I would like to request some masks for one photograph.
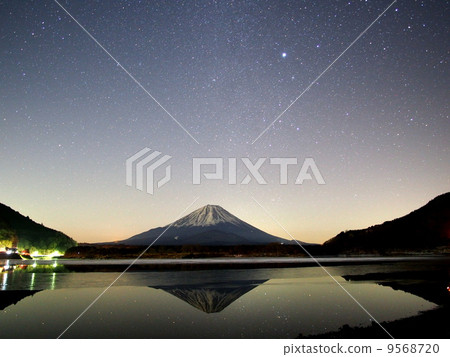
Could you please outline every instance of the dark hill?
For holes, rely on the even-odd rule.
[[[446,193],[437,197],[424,206],[403,217],[364,229],[342,232],[335,237],[327,241],[322,246],[332,253],[345,252],[372,251],[382,253],[387,250],[399,249],[416,250],[433,249],[439,247],[448,247],[450,236],[450,193]]]
[[[9,207],[0,203],[0,247],[11,247],[16,240],[19,250],[29,249],[31,252],[36,251],[47,254],[56,251],[63,252],[76,245],[75,241],[63,233],[46,227],[41,224],[39,224],[15,211]]]
[[[30,291],[22,290],[10,290],[8,291],[1,291],[0,294],[0,311],[5,310],[8,306],[17,304],[20,301],[41,291],[42,290],[34,290]]]

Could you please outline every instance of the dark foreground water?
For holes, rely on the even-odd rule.
[[[127,272],[97,300],[83,316],[79,315],[120,275],[118,271],[97,271],[107,269],[97,266],[89,272],[74,272],[74,266],[53,262],[47,265],[33,265],[21,266],[19,262],[3,261],[3,271],[0,275],[0,338],[57,338],[75,319],[79,319],[64,333],[63,338],[291,338],[335,331],[347,324],[351,327],[372,325],[372,318],[348,295],[350,294],[379,322],[396,320],[437,308],[447,286],[448,260],[439,259],[428,261],[390,261],[361,264],[326,266],[335,281],[319,267],[203,270],[185,271],[150,271],[146,270]],[[89,267],[89,260],[82,264]]]

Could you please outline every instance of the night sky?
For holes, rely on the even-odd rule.
[[[256,202],[255,199],[297,239],[320,243],[346,229],[362,228],[407,214],[450,188],[450,123],[448,115],[449,89],[449,1],[439,1],[299,1],[59,1],[62,6],[121,64],[116,63],[55,1],[8,1],[0,1],[0,201],[43,224],[62,231],[82,243],[120,239],[171,222],[198,197],[187,213],[206,204],[218,204],[240,218],[272,234],[289,238]],[[300,167],[290,167],[288,185],[279,185],[277,168],[266,163],[260,171],[268,183],[260,186],[253,180],[247,185],[239,183],[248,172],[238,165],[238,185],[228,185],[227,180],[203,181],[201,185],[192,186],[192,157],[249,157],[253,162],[260,157],[297,157],[300,164],[307,157],[313,158],[327,184],[319,185],[313,180],[293,185]],[[125,159],[146,147],[171,156],[172,180],[152,195],[125,185]],[[255,142],[258,136],[384,11],[387,11]]]

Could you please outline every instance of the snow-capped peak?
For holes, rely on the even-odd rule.
[[[186,216],[176,221],[173,225],[174,227],[189,226],[210,226],[215,225],[219,223],[229,223],[237,225],[245,223],[221,207],[217,205],[207,205],[198,209]]]

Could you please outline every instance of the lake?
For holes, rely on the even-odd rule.
[[[207,263],[184,261],[182,266],[173,261],[169,262],[172,268],[152,267],[153,261],[142,261],[120,277],[110,289],[105,290],[127,266],[130,261],[0,261],[0,338],[57,338],[64,330],[63,338],[291,338],[321,334],[338,330],[345,325],[352,327],[373,325],[368,312],[379,322],[398,320],[437,308],[446,292],[447,283],[448,259],[386,259],[362,258],[354,260],[340,258],[322,261],[332,278],[320,266],[310,266],[310,259],[298,260],[295,267],[275,267],[284,259],[272,260],[272,267],[251,268],[252,260],[248,260],[246,268],[233,268],[233,260],[224,268],[211,269]],[[83,311],[103,292],[102,296],[80,317]],[[265,259],[253,260],[256,266],[263,263]],[[355,298],[361,307],[349,295]]]

